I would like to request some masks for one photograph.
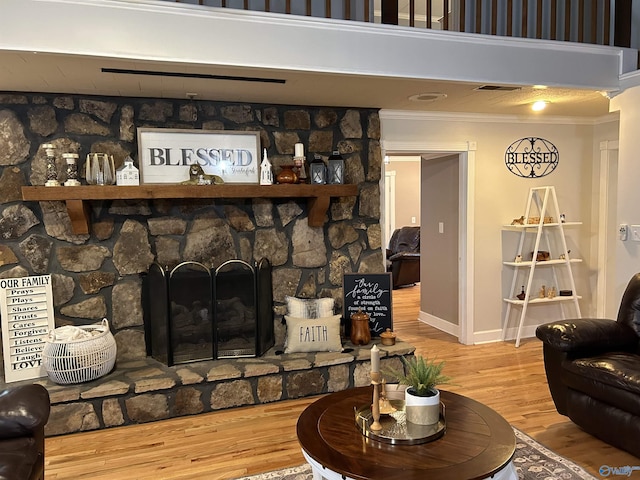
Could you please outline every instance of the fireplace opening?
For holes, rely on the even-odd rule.
[[[168,365],[223,358],[248,357],[261,356],[274,345],[273,304],[272,293],[271,266],[268,260],[264,259],[253,265],[241,260],[229,260],[212,271],[199,262],[184,262],[169,271],[154,262],[143,280],[143,298],[147,355]]]

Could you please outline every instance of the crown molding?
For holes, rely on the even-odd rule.
[[[387,110],[383,109],[378,112],[381,120],[429,121],[440,121],[482,123],[519,123],[538,124],[536,123],[563,125],[597,125],[617,121],[620,116],[615,112],[597,117],[577,117],[543,116],[501,115],[478,113],[440,112],[407,111],[403,110]]]

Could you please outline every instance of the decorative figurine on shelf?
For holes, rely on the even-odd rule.
[[[511,223],[511,225],[524,225],[524,216],[522,216],[519,218],[514,219]]]
[[[320,156],[316,154],[313,160],[310,165],[310,184],[326,184],[327,171],[326,166],[324,162]]]
[[[82,185],[78,179],[78,167],[77,162],[79,155],[75,153],[65,153],[61,155],[65,159],[66,165],[66,175],[67,179],[64,183],[65,186],[77,186]]]
[[[516,296],[518,299],[519,300],[524,300],[526,296],[525,290],[523,285],[521,288],[521,293]]]
[[[561,213],[560,216],[560,221],[561,223],[565,223],[566,221],[566,217],[564,213]]]
[[[273,185],[273,177],[272,166],[268,158],[266,147],[263,151],[263,157],[262,162],[260,166],[260,185]]]
[[[61,186],[57,178],[58,174],[55,159],[55,148],[53,144],[44,144],[43,147],[46,152],[46,179],[45,186]]]
[[[329,158],[328,161],[328,177],[327,184],[344,184],[344,159],[336,149]]]
[[[304,163],[305,159],[304,152],[304,147],[302,143],[296,143],[294,147],[295,154],[293,160],[294,166],[294,170],[298,178],[298,183],[306,183],[307,179],[306,171]]]
[[[539,291],[539,298],[545,298],[546,296],[546,289],[545,285],[542,285]]]
[[[514,260],[515,263],[521,263],[522,261],[522,255],[518,254],[518,256],[517,254]]]
[[[122,186],[135,186],[139,185],[139,170],[134,166],[132,158],[128,156],[124,159],[124,164],[116,172],[116,181],[117,185]]]
[[[555,298],[557,294],[556,291],[556,287],[552,287],[548,289],[547,294],[547,298],[551,299]]]
[[[220,176],[216,175],[209,174],[205,174],[202,168],[199,164],[192,164],[189,168],[189,180],[183,181],[182,180],[181,184],[186,185],[203,185],[220,184],[224,184],[224,180]]]

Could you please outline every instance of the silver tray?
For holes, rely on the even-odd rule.
[[[359,408],[354,407],[355,413],[355,422],[362,434],[369,438],[386,443],[397,445],[412,445],[421,444],[433,441],[443,436],[446,430],[446,425],[444,411],[444,405],[440,402],[440,419],[436,424],[430,425],[420,425],[412,423],[406,421],[405,404],[404,400],[388,400],[396,410],[394,413],[381,415],[379,420],[382,426],[381,430],[373,431],[369,428],[373,420],[371,410],[371,405],[366,405]]]

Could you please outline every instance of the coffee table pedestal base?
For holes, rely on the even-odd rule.
[[[303,449],[302,451],[303,455],[308,463],[311,465],[313,474],[313,480],[354,480],[349,477],[346,477],[323,466],[312,458]],[[492,476],[483,480],[518,480],[517,472],[513,462],[509,462],[504,468]]]

